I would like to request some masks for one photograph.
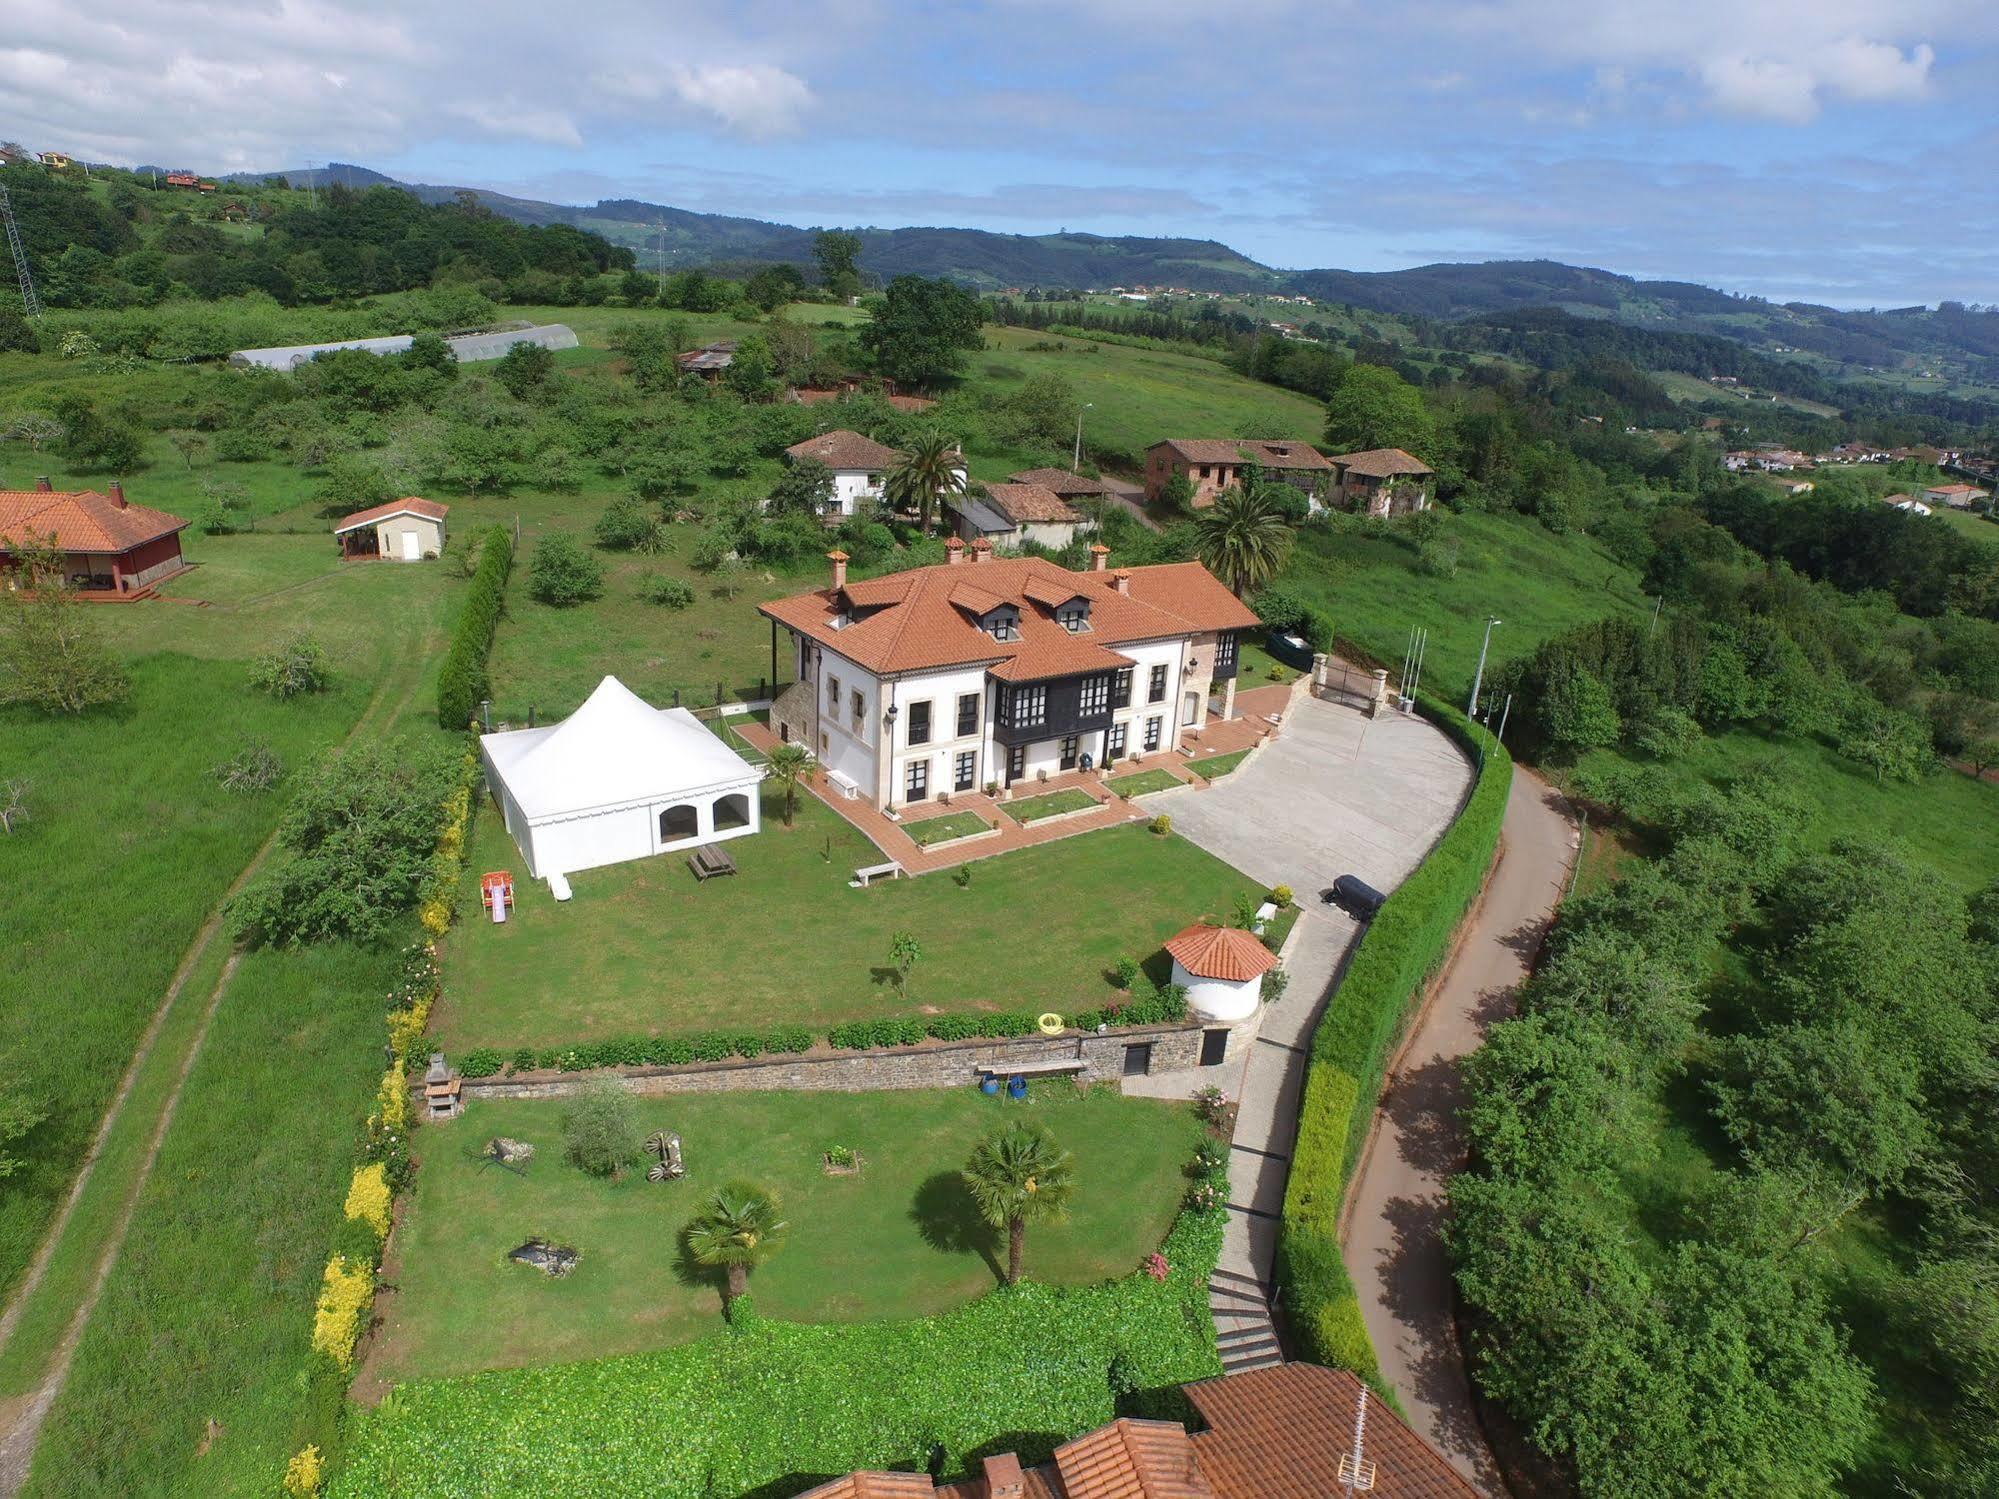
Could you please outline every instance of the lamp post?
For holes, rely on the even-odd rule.
[[[1080,465],[1080,450],[1083,425],[1083,413],[1093,408],[1093,403],[1084,403],[1079,409],[1077,418],[1075,442],[1072,457],[1072,473],[1078,472]]]
[[[1476,705],[1482,682],[1483,669],[1486,661],[1492,628],[1504,622],[1499,619],[1489,616],[1487,620],[1474,682],[1467,710],[1467,717],[1476,717]]]

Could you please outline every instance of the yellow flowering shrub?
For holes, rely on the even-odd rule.
[[[391,1053],[399,1067],[407,1068],[418,1050],[427,1023],[429,1008],[429,1000],[423,1000],[402,1009],[390,1011],[387,1018],[388,1039]]]
[[[364,1222],[373,1228],[378,1238],[386,1238],[390,1227],[392,1196],[384,1163],[376,1162],[356,1169],[352,1177],[344,1211],[348,1219]]]
[[[407,1128],[409,1103],[407,1083],[401,1066],[392,1066],[384,1075],[378,1090],[377,1105],[377,1116],[383,1129],[392,1133],[400,1133]]]
[[[347,1256],[335,1253],[326,1266],[315,1312],[312,1339],[313,1348],[330,1356],[343,1370],[350,1369],[366,1311],[372,1302],[375,1275],[371,1266],[350,1260]]]
[[[307,1445],[294,1455],[287,1464],[283,1480],[283,1491],[294,1499],[312,1499],[319,1494],[324,1476],[324,1463],[317,1445]]]

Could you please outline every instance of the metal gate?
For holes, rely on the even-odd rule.
[[[1328,663],[1325,684],[1316,693],[1321,699],[1365,710],[1372,704],[1374,695],[1374,672],[1340,664]]]

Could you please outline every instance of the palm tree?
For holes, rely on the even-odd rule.
[[[1213,505],[1196,516],[1198,558],[1240,598],[1269,581],[1281,567],[1292,543],[1292,528],[1281,507],[1262,493],[1231,487],[1216,495]]]
[[[983,1219],[995,1229],[1004,1229],[1008,1236],[1007,1285],[1017,1284],[1021,1274],[1026,1223],[1062,1220],[1074,1186],[1071,1154],[1060,1148],[1045,1127],[1016,1121],[993,1132],[976,1147],[961,1175]]]
[[[781,1245],[789,1224],[780,1218],[777,1197],[760,1185],[745,1181],[733,1181],[721,1186],[682,1231],[688,1257],[705,1268],[721,1267],[726,1271],[725,1316],[746,1292],[749,1272],[769,1258]]]
[[[943,496],[962,492],[964,484],[958,471],[964,460],[955,442],[939,431],[921,433],[884,476],[883,498],[894,508],[916,511],[927,534],[932,530],[936,511]]]
[[[795,795],[799,782],[812,771],[813,758],[803,745],[793,742],[784,742],[775,747],[767,757],[768,779],[784,793],[784,824],[788,829],[792,826]]]

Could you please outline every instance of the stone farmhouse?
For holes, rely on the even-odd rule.
[[[1330,460],[1338,472],[1337,494],[1339,502],[1346,508],[1371,515],[1399,514],[1429,508],[1434,470],[1402,449],[1391,448],[1338,455]]]
[[[25,543],[53,541],[64,553],[65,572],[72,585],[83,592],[128,597],[143,594],[153,585],[187,570],[178,535],[190,523],[176,516],[127,502],[121,482],[112,481],[107,494],[90,491],[55,491],[44,477],[33,491],[0,491],[0,566],[12,569],[12,551]]]
[[[971,791],[1177,748],[1208,721],[1210,692],[1221,691],[1221,717],[1232,716],[1239,633],[1258,628],[1257,617],[1198,562],[1108,570],[1106,547],[1093,546],[1089,568],[1073,572],[1041,557],[995,558],[990,542],[952,539],[946,563],[850,583],[844,552],[831,551],[828,587],[760,605],[772,622],[773,657],[780,627],[790,638],[795,679],[774,702],[770,724],[783,740],[805,744],[840,791],[886,810],[956,791]]]
[[[1023,541],[1032,541],[1056,549],[1068,545],[1088,519],[1061,495],[1036,483],[988,484],[984,496],[958,495],[945,502],[957,517],[958,536],[968,543],[982,538],[997,546],[1016,546]]]
[[[834,495],[821,514],[831,524],[854,515],[864,502],[881,503],[886,471],[903,457],[900,452],[854,431],[839,428],[787,447],[786,456],[795,462],[810,459],[822,463],[833,473]],[[961,457],[954,469],[961,491],[969,476]]]
[[[1183,474],[1194,484],[1193,508],[1206,508],[1220,491],[1237,484],[1252,466],[1263,471],[1266,477],[1289,483],[1305,492],[1309,499],[1323,503],[1338,478],[1332,462],[1306,442],[1223,439],[1166,439],[1147,448],[1145,490],[1148,500],[1159,500],[1173,474]]]

